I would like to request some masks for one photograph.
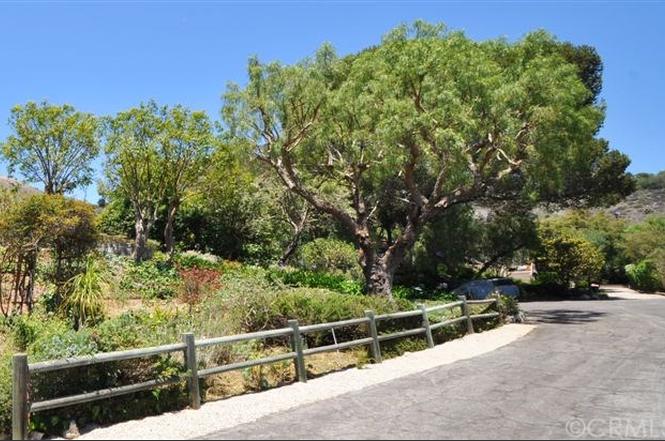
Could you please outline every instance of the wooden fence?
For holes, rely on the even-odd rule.
[[[468,333],[474,333],[473,320],[499,317],[499,312],[471,315],[469,305],[498,305],[498,298],[472,301],[461,297],[457,302],[429,307],[420,304],[416,310],[380,315],[368,310],[362,318],[304,326],[300,326],[297,320],[290,320],[287,328],[200,340],[196,340],[192,333],[182,334],[182,343],[162,346],[99,354],[91,356],[49,361],[29,364],[27,354],[16,354],[13,358],[13,416],[12,423],[13,439],[20,440],[28,439],[29,414],[160,388],[186,381],[188,386],[190,405],[194,410],[201,407],[199,379],[232,371],[289,360],[294,362],[298,381],[307,382],[305,357],[310,355],[362,346],[369,346],[374,363],[382,363],[381,343],[393,339],[424,335],[429,348],[434,347],[432,331],[465,321]],[[36,402],[30,402],[30,375],[66,370],[71,368],[143,358],[177,352],[183,352],[186,373],[172,378],[152,380],[140,383]],[[262,358],[198,370],[197,349],[208,347],[279,337],[290,337],[291,352]],[[305,349],[303,343],[303,335],[357,325],[367,325],[369,337],[331,345]],[[422,316],[422,327],[389,334],[378,334],[377,322]],[[460,307],[462,316],[433,324],[430,323],[430,313],[453,309]]]

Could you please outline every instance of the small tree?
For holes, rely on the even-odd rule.
[[[536,262],[540,279],[553,283],[568,289],[573,283],[590,285],[601,273],[604,263],[604,257],[600,250],[589,241],[580,235],[568,229],[546,224],[539,226],[539,247],[536,258]]]
[[[66,281],[80,271],[84,258],[95,245],[96,239],[96,232],[94,220],[94,209],[86,203],[67,199],[59,195],[36,195],[19,201],[0,217],[0,312],[5,316],[31,310],[34,299],[35,282],[38,275],[55,284],[58,296],[62,295],[62,288]],[[50,252],[53,265],[54,272],[38,274],[37,259],[41,251]]]
[[[30,102],[23,106],[17,106],[12,109],[9,124],[14,133],[2,145],[2,153],[9,163],[10,174],[18,170],[27,181],[43,183],[46,194],[63,194],[81,186],[90,184],[94,172],[90,163],[98,156],[100,148],[99,143],[98,121],[93,115],[79,112],[69,105],[52,105],[47,102],[38,103]]]

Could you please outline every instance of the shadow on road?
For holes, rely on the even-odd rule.
[[[528,321],[533,323],[558,324],[583,324],[597,321],[607,314],[602,312],[585,311],[575,310],[558,309],[556,310],[537,310],[528,312]]]

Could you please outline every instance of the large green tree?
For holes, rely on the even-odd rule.
[[[608,186],[607,182],[623,180],[627,161],[595,136],[604,118],[603,109],[588,100],[594,95],[581,80],[579,68],[551,47],[557,42],[546,33],[536,32],[513,44],[501,39],[478,43],[457,32],[447,32],[441,27],[418,22],[413,27],[401,26],[389,34],[380,45],[339,60],[328,46],[321,49],[314,58],[294,65],[262,64],[254,58],[249,64],[249,81],[246,87],[231,86],[226,93],[223,113],[234,136],[253,144],[257,157],[272,168],[288,189],[304,199],[317,210],[331,216],[347,228],[357,246],[369,293],[390,296],[394,272],[413,247],[423,228],[452,207],[484,200],[520,200],[534,204],[544,200],[561,204],[592,204],[608,193],[621,191],[622,185]],[[389,237],[378,226],[377,212],[385,203],[385,184],[398,180],[403,187],[393,197],[403,204],[403,219]]]
[[[211,164],[213,149],[215,142],[211,123],[205,112],[193,112],[180,106],[176,106],[168,111],[163,142],[161,146],[161,159],[164,175],[166,206],[166,223],[164,231],[164,250],[170,253],[174,251],[174,223],[179,209],[185,197],[193,193],[202,180]]]
[[[135,225],[135,244],[134,257],[136,261],[145,260],[149,254],[147,241],[156,219],[162,202],[166,196],[167,186],[167,169],[163,166],[162,149],[169,110],[152,102],[137,107],[120,113],[106,121],[106,187],[104,191],[109,192],[117,198],[125,198],[131,201],[134,213]]]
[[[12,109],[9,124],[13,132],[2,145],[1,151],[9,164],[9,172],[14,173],[17,169],[28,182],[42,182],[46,194],[63,194],[72,190],[79,186],[90,184],[93,176],[92,162],[99,153],[100,148],[97,118],[90,114],[79,112],[69,105],[54,105],[47,102],[29,102],[22,106],[16,106]]]

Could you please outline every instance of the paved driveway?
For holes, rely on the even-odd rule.
[[[655,297],[645,300],[633,295],[630,299],[526,303],[522,306],[540,327],[517,342],[489,354],[337,397],[266,417],[256,422],[209,435],[209,439],[363,439],[518,438],[665,438],[665,298]]]

